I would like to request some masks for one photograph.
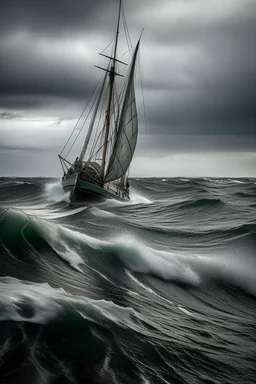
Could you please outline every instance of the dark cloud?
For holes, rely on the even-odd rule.
[[[123,4],[133,42],[139,36],[141,28],[145,28],[141,49],[141,57],[147,117],[148,146],[156,147],[155,133],[162,135],[156,151],[166,147],[173,151],[172,139],[160,141],[169,135],[213,135],[254,136],[256,132],[256,47],[255,43],[256,23],[256,0],[246,0],[240,1],[224,0],[124,0]],[[42,131],[31,123],[34,115],[53,118],[52,125],[65,129],[51,136],[51,143],[42,141],[46,149],[58,147],[58,134],[64,139],[68,125],[61,123],[79,115],[102,73],[92,65],[103,65],[104,59],[98,55],[111,41],[115,33],[118,4],[118,0],[50,0],[2,0],[0,16],[0,105],[2,132],[0,127],[1,143],[11,148],[19,148],[19,143],[28,143],[27,148],[39,148],[32,140],[38,140]],[[19,137],[26,115],[30,122],[24,135],[25,139],[14,143],[15,137]],[[143,122],[143,105],[141,95],[138,91],[139,120]],[[17,123],[8,132],[7,119]],[[231,140],[236,151],[242,141]],[[174,146],[181,148],[183,142],[178,140]],[[228,140],[224,140],[223,145],[228,147]],[[120,53],[127,50],[123,44]],[[220,145],[212,139],[216,148]],[[21,115],[23,120],[22,124],[18,121]]]
[[[67,97],[69,96],[86,98],[94,86],[97,77],[97,73],[92,77],[89,69],[90,65],[86,61],[86,54],[83,63],[79,52],[75,57],[69,56],[68,49],[73,43],[63,43],[62,47],[60,42],[57,41],[53,42],[45,43],[41,40],[35,39],[29,35],[21,35],[10,39],[9,44],[6,44],[6,40],[0,42],[1,57],[0,72],[0,95],[39,95]]]
[[[85,30],[94,25],[95,19],[102,20],[109,15],[112,9],[114,12],[115,1],[96,0],[92,1],[87,0],[55,0],[51,1],[37,0],[36,1],[30,0],[11,0],[2,0],[1,3],[0,29],[3,33],[15,30],[26,30],[45,35],[49,35],[74,32],[80,29]]]

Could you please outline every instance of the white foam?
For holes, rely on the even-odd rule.
[[[240,180],[231,179],[227,179],[232,183],[235,183],[244,184],[244,182]]]
[[[80,264],[84,264],[84,262],[77,252],[69,247],[69,245],[63,240],[63,236],[61,236],[61,232],[65,232],[74,234],[75,232],[65,228],[60,225],[50,222],[44,220],[32,219],[35,225],[37,226],[38,230],[43,236],[48,243],[61,258],[69,263],[71,267],[81,272],[83,272],[79,266]]]
[[[33,184],[29,182],[18,181],[14,181],[15,184],[21,184],[26,185],[24,184],[31,185]]]
[[[70,216],[74,215],[87,209],[87,207],[78,207],[78,208],[70,210],[65,210],[65,211],[57,209],[55,210],[51,209],[51,208],[44,211],[35,212],[36,215],[41,218],[54,219]]]
[[[256,295],[256,269],[255,260],[251,258],[250,253],[246,258],[246,248],[244,253],[239,249],[237,253],[218,255],[210,254],[206,256],[202,256],[185,250],[181,253],[174,252],[170,250],[166,251],[161,251],[148,247],[133,237],[125,235],[110,242],[102,241],[84,234],[44,220],[32,219],[37,226],[38,230],[56,251],[60,257],[64,259],[74,268],[81,271],[80,266],[84,262],[80,254],[80,241],[90,247],[99,251],[97,254],[102,256],[101,252],[104,251],[104,257],[106,257],[105,250],[114,251],[128,270],[144,274],[150,274],[165,280],[181,282],[196,285],[207,279],[216,279],[233,284],[245,290],[251,294]],[[17,211],[18,215],[24,213]]]
[[[96,319],[100,315],[101,318],[107,319],[111,321],[124,327],[130,328],[130,325],[133,329],[137,326],[134,327],[132,319],[136,314],[135,310],[130,307],[121,307],[117,305],[111,301],[101,300],[90,300],[88,303],[89,309],[94,312],[94,316],[90,319]],[[85,316],[89,316],[87,310]]]
[[[180,305],[177,306],[179,310],[186,314],[190,316],[193,316],[193,314],[182,306]]]
[[[129,203],[132,204],[150,204],[153,202],[147,198],[146,197],[139,194],[134,191],[132,191],[130,195],[130,199]]]
[[[84,264],[84,263],[80,256],[74,251],[69,248],[66,244],[62,244],[63,250],[56,249],[54,245],[52,245],[52,247],[55,251],[61,258],[69,263],[71,267],[72,267],[78,271],[83,273],[83,272],[79,266],[80,264]]]
[[[255,260],[251,260],[245,257],[245,255],[239,255],[232,252],[232,254],[218,255],[212,255],[208,257],[202,257],[198,256],[197,258],[193,259],[193,264],[199,274],[205,277],[212,279],[216,279],[221,280],[226,283],[230,283],[235,285],[243,289],[252,295],[256,295],[256,269]]]
[[[43,219],[55,219],[60,217],[67,216],[74,213],[73,211],[69,212],[61,212],[58,210],[54,210],[47,207],[47,203],[43,205],[35,205],[34,207],[18,206],[14,208],[17,209],[21,211],[25,214],[29,216],[35,217]]]
[[[155,291],[154,291],[149,287],[145,285],[133,276],[132,273],[127,270],[125,272],[129,278],[130,278],[137,284],[145,290],[152,294],[154,294],[154,295],[158,296]]]
[[[160,295],[152,289],[144,284],[135,277],[132,273],[127,270],[125,272],[129,278],[130,278],[137,284],[142,288],[151,294],[155,295],[156,296],[163,301],[167,302],[169,304],[173,304],[173,302]],[[129,291],[129,294],[133,296],[139,295],[139,294],[135,292]]]
[[[54,224],[57,228],[55,229],[59,232],[60,236],[56,236],[62,238],[62,234],[74,241],[78,240],[83,242],[87,245],[94,249],[100,249],[103,244],[109,244],[108,242],[104,242],[93,237],[87,235],[78,231],[74,231],[70,229],[63,226]]]
[[[111,355],[109,350],[105,357],[101,370],[101,374],[105,374],[108,373],[109,369],[109,365],[111,360]]]
[[[27,205],[22,205],[14,206],[16,207],[12,209],[15,209],[20,210],[27,214],[34,215],[41,212],[47,211],[46,209],[45,211],[47,204],[45,203],[43,204],[37,204],[29,206]]]
[[[145,274],[151,274],[165,280],[177,280],[186,283],[197,285],[200,280],[199,275],[193,270],[189,264],[190,258],[174,253],[155,250],[144,245],[130,236],[123,236],[110,242],[102,241],[84,234],[53,223],[45,222],[45,227],[40,223],[39,229],[43,232],[46,239],[56,251],[60,257],[64,258],[75,269],[80,270],[79,265],[84,263],[81,257],[68,246],[63,240],[63,236],[70,239],[75,242],[76,239],[83,242],[88,246],[99,251],[104,250],[111,249],[116,251],[119,257],[129,270]],[[148,289],[152,294],[152,291],[149,287]]]
[[[196,285],[200,282],[200,277],[193,269],[191,265],[191,258],[174,253],[155,250],[142,244],[138,241],[130,236],[123,236],[110,242],[102,241],[84,234],[50,222],[42,221],[35,221],[44,237],[47,241],[57,253],[61,257],[69,263],[75,269],[81,271],[79,265],[84,263],[79,253],[79,244],[76,240],[82,241],[88,246],[99,251],[108,249],[115,250],[124,265],[131,271],[147,274],[151,274],[166,280],[177,280],[182,282]],[[75,250],[70,248],[69,239],[77,246]]]
[[[253,295],[256,295],[256,269],[255,260],[245,256],[241,251],[237,253],[218,255],[211,254],[206,256],[202,256],[186,251],[179,253],[168,251],[160,251],[146,246],[130,236],[123,236],[110,245],[116,250],[120,258],[128,270],[144,274],[151,274],[164,280],[175,281],[194,285],[198,285],[208,279],[213,280],[221,280],[225,283],[230,283],[243,289]],[[133,275],[133,280],[136,281]]]
[[[66,201],[64,202],[69,202],[70,192],[64,192],[61,186],[60,182],[57,182],[55,183],[46,184],[45,187],[45,191],[44,195],[45,197],[48,201],[57,202]]]
[[[192,269],[188,263],[188,258],[183,256],[181,257],[175,253],[159,251],[148,247],[140,243],[130,236],[124,236],[117,241],[116,245],[119,249],[119,256],[127,267],[133,271],[145,274],[151,274],[166,280],[177,280],[186,283],[197,285],[200,281],[199,275],[194,271]]]
[[[151,384],[151,382],[146,378],[142,375],[141,376],[142,383],[140,384]]]
[[[91,213],[96,216],[101,217],[112,217],[116,216],[116,215],[110,212],[103,210],[100,209],[96,207],[94,207],[91,209]]]
[[[85,318],[95,322],[100,323],[107,320],[116,323],[123,327],[128,327],[138,331],[138,327],[133,319],[138,315],[131,307],[122,307],[115,304],[111,301],[101,300],[95,300],[80,296],[71,295],[61,288],[52,288],[48,283],[34,283],[27,281],[23,281],[10,277],[0,277],[0,302],[1,308],[0,317],[0,321],[8,321],[6,320],[33,322],[33,323],[44,324],[48,322],[66,308],[76,310]],[[28,314],[28,306],[30,310]]]
[[[123,200],[110,199],[100,204],[103,208],[104,207],[106,206],[107,208],[128,205],[146,204],[150,204],[154,202],[143,196],[134,191],[131,191],[129,200]]]
[[[50,285],[46,284],[31,284],[27,282],[23,282],[17,279],[9,277],[0,278],[0,301],[1,305],[0,320],[5,321],[3,320],[24,321],[38,323],[42,324],[46,323],[55,316],[56,316],[60,309],[60,307],[57,302],[53,302],[49,294]],[[26,307],[30,306],[33,311],[31,316],[27,317],[22,308]]]

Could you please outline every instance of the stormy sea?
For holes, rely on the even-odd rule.
[[[58,180],[39,178],[0,178],[0,384],[113,384],[161,384],[168,383],[247,384],[256,383],[256,179],[187,179],[183,178],[161,179],[131,179],[131,198],[129,202],[110,200],[83,206],[69,206],[69,196],[62,191]]]

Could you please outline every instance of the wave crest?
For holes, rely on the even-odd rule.
[[[64,192],[59,181],[54,183],[49,183],[45,185],[45,190],[44,195],[47,200],[53,202],[68,202],[70,201],[69,196],[70,198],[70,192]]]

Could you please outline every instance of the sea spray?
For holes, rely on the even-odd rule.
[[[64,192],[61,186],[61,184],[60,182],[56,182],[54,183],[50,183],[45,185],[45,196],[48,201],[56,202],[60,202],[64,201],[65,202],[69,202],[70,192]]]

